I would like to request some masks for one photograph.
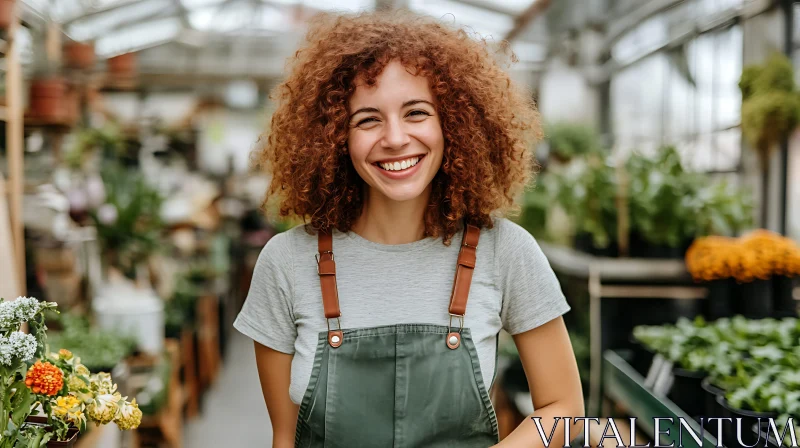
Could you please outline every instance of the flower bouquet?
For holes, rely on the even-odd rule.
[[[78,434],[85,431],[88,421],[100,426],[114,421],[121,430],[135,429],[139,424],[142,416],[135,399],[130,402],[117,391],[117,387],[108,373],[91,373],[68,349],[48,354],[44,313],[48,309],[56,310],[56,303],[39,302],[36,298],[19,297],[16,301],[0,301],[0,411],[0,448],[24,447],[33,448],[52,446],[57,442],[74,442]],[[27,322],[32,334],[23,333],[20,329]]]

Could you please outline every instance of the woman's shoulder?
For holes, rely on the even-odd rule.
[[[500,248],[507,248],[521,245],[526,246],[537,245],[534,237],[524,228],[515,222],[505,217],[493,217],[493,227],[490,229],[483,229],[482,233],[492,238],[496,246]]]
[[[261,257],[274,258],[284,258],[294,256],[299,248],[310,245],[312,237],[315,245],[316,243],[316,236],[309,235],[302,223],[287,230],[275,234],[267,241],[261,252]]]

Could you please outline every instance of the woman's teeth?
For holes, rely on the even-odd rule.
[[[421,157],[416,156],[405,160],[393,162],[385,163],[379,162],[378,165],[382,168],[388,171],[395,171],[404,170],[408,168],[412,167],[417,164]]]

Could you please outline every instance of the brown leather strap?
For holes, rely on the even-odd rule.
[[[449,313],[458,316],[464,316],[466,310],[468,297],[472,276],[476,261],[476,251],[478,244],[480,233],[480,228],[467,223],[458,257],[456,271],[449,308]]]
[[[324,311],[326,319],[341,317],[338,298],[338,291],[336,283],[336,268],[332,248],[332,233],[319,231],[318,236],[318,247],[319,253],[317,259],[323,303]]]

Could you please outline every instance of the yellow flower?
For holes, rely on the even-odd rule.
[[[121,430],[128,430],[137,428],[141,422],[142,417],[142,413],[137,404],[134,398],[131,402],[122,401],[119,406],[119,411],[114,421]]]
[[[60,349],[58,353],[60,359],[65,360],[71,360],[73,357],[73,353],[70,351],[66,349]]]
[[[99,426],[101,424],[106,424],[112,421],[115,417],[119,409],[119,403],[121,399],[121,396],[118,392],[113,394],[103,394],[96,396],[93,402],[87,406],[86,410],[88,418]]]
[[[82,401],[75,397],[70,395],[57,397],[57,398],[52,406],[53,413],[60,420],[80,426],[80,422],[85,421],[85,416],[83,410],[84,407]]]
[[[88,377],[90,375],[90,371],[82,364],[78,364],[75,368],[75,373],[78,375],[86,376]]]

